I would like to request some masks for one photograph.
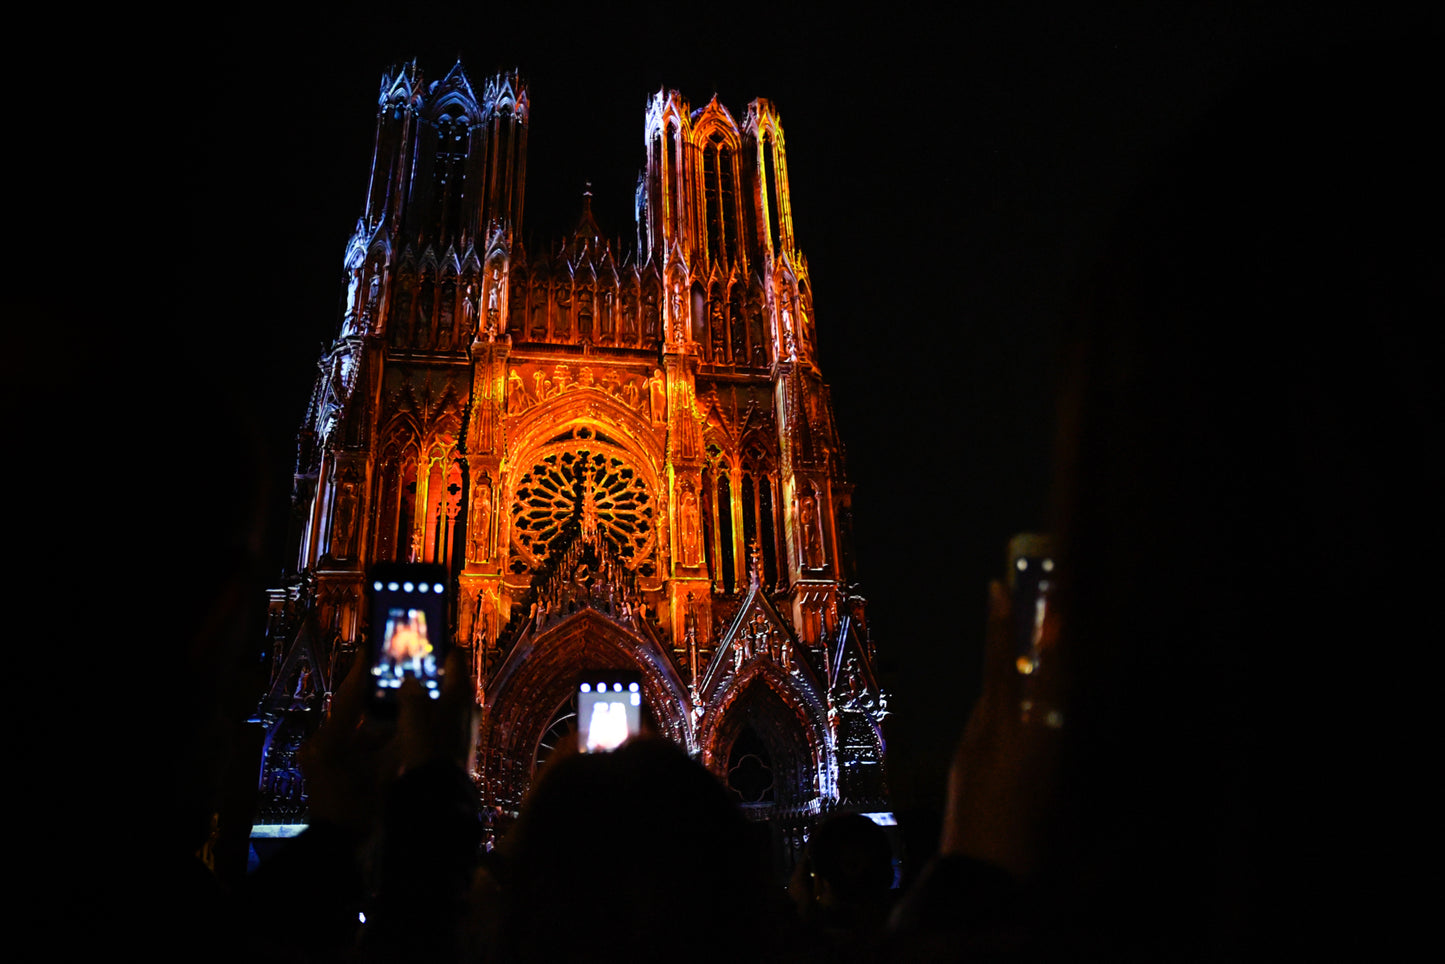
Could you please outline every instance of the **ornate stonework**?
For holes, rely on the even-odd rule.
[[[504,74],[473,86],[460,65],[429,86],[414,63],[382,78],[370,192],[344,260],[345,315],[303,423],[296,476],[294,577],[272,593],[273,684],[262,705],[270,725],[263,779],[263,822],[298,819],[306,808],[293,750],[366,637],[363,574],[376,561],[439,562],[455,574],[454,639],[467,653],[482,718],[477,782],[502,831],[547,750],[567,734],[579,671],[612,668],[638,675],[650,724],[700,757],[755,816],[782,823],[796,843],[807,825],[832,808],[884,809],[882,720],[887,714],[860,597],[852,591],[851,499],[827,390],[816,364],[817,331],[807,262],[794,245],[783,125],[769,101],[753,100],[739,122],[715,99],[696,111],[675,91],[661,90],[648,101],[635,249],[601,234],[586,194],[576,230],[547,249],[528,253],[520,243],[529,100],[523,80]]]

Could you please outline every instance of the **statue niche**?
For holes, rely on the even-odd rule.
[[[683,565],[696,567],[699,563],[699,507],[697,497],[691,485],[686,485],[683,491],[679,506],[681,551]]]
[[[571,284],[564,278],[559,281],[555,294],[557,313],[554,326],[555,337],[566,340],[570,337],[570,316],[572,297]]]
[[[813,492],[809,491],[801,498],[799,506],[799,520],[802,531],[803,561],[808,568],[819,569],[824,565],[822,543],[821,522],[816,498]]]
[[[589,287],[583,286],[576,291],[577,311],[577,333],[579,341],[591,341],[592,337],[593,313],[593,292]]]
[[[638,335],[638,317],[637,290],[635,286],[629,285],[623,289],[621,296],[622,305],[621,332],[621,340],[623,344],[632,345],[637,343]]]
[[[492,486],[489,478],[482,476],[477,480],[472,501],[470,532],[467,557],[469,562],[480,562],[491,558],[492,540],[491,536],[493,511]]]
[[[508,305],[508,331],[519,339],[523,336],[525,330],[527,295],[527,284],[525,278],[520,278],[513,282],[511,288],[510,301]]]

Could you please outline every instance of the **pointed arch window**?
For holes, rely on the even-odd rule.
[[[708,253],[713,261],[725,258],[732,262],[737,256],[737,235],[734,155],[722,132],[714,131],[705,141],[703,147],[703,205]]]
[[[763,563],[763,573],[765,584],[771,586],[776,585],[778,578],[777,560],[778,556],[772,480],[766,476],[759,476],[759,517]]]
[[[782,224],[783,220],[782,197],[782,187],[778,180],[775,139],[769,136],[764,138],[762,146],[764,170],[763,194],[765,202],[765,229],[770,239],[775,256],[782,252]]]
[[[720,550],[720,561],[722,590],[728,594],[735,592],[732,505],[730,481],[726,468],[720,468],[717,487],[718,499],[718,539]]]
[[[718,173],[724,243],[722,249],[730,263],[736,263],[738,258],[737,237],[737,211],[735,158],[732,149],[724,144],[719,148],[719,164]]]
[[[468,127],[464,119],[443,115],[436,124],[437,141],[433,175],[438,203],[438,223],[444,236],[456,235],[465,189],[465,174],[468,149]]]

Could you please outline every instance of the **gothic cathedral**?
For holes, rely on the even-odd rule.
[[[441,80],[425,84],[415,62],[382,77],[369,192],[344,258],[345,308],[300,429],[293,504],[294,575],[270,595],[271,687],[261,706],[267,729],[259,825],[304,822],[306,797],[294,754],[367,634],[364,572],[379,561],[439,562],[454,576],[453,635],[466,654],[482,717],[476,778],[486,811],[504,830],[547,752],[574,729],[579,673],[607,668],[635,674],[649,725],[693,754],[729,786],[750,816],[800,830],[831,810],[886,811],[881,722],[888,710],[854,577],[849,486],[828,392],[816,362],[817,329],[807,262],[795,247],[783,126],[771,102],[755,99],[738,120],[715,99],[696,111],[676,92],[662,89],[646,103],[645,168],[636,186],[636,246],[603,236],[585,196],[574,232],[542,250],[521,244],[529,102],[524,80],[505,73],[474,86],[459,63]]]

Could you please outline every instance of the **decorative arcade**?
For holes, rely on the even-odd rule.
[[[585,193],[575,231],[542,251],[521,244],[529,100],[522,78],[504,73],[474,87],[460,64],[428,84],[414,62],[382,77],[369,192],[344,258],[345,307],[301,426],[293,501],[294,571],[270,599],[271,684],[260,711],[267,727],[258,824],[279,828],[305,821],[305,791],[295,754],[366,638],[363,574],[374,561],[438,562],[454,574],[453,639],[466,652],[481,716],[476,780],[488,814],[503,831],[548,751],[575,730],[575,690],[582,670],[613,668],[637,674],[647,722],[716,772],[751,816],[775,822],[796,847],[809,825],[831,810],[886,811],[881,722],[888,713],[861,598],[852,584],[851,495],[828,392],[816,362],[817,333],[807,261],[795,248],[783,127],[772,103],[754,99],[738,122],[716,99],[694,111],[676,91],[660,90],[646,103],[645,166],[636,188],[636,246],[603,236]]]

